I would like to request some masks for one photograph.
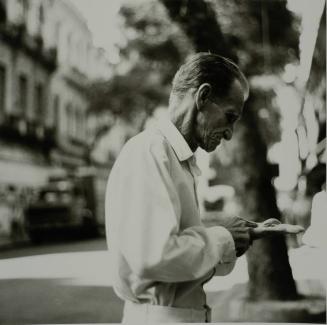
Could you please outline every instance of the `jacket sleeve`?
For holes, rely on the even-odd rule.
[[[226,243],[227,248],[224,252],[223,256],[222,257],[217,263],[215,266],[215,276],[223,276],[228,274],[234,269],[236,261],[235,245],[231,233],[225,228],[221,226],[217,227],[220,228],[220,233],[219,240],[225,243]]]
[[[106,197],[106,222],[108,223],[109,245],[124,257],[134,274],[140,277],[166,282],[179,282],[192,280],[200,278],[216,267],[216,274],[225,273],[236,260],[234,243],[229,232],[225,228],[218,226],[207,228],[203,226],[196,226],[180,231],[179,227],[180,211],[180,204],[176,189],[169,172],[170,165],[167,153],[163,146],[153,145],[146,150],[130,143],[121,155],[114,168],[109,179]],[[110,245],[110,236],[112,241]]]

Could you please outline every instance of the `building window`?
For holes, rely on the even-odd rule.
[[[42,4],[39,8],[38,18],[39,22],[39,25],[42,27],[44,23],[44,10]]]
[[[66,59],[67,63],[70,63],[71,55],[71,34],[68,34],[66,41]]]
[[[23,16],[24,22],[27,22],[27,19],[29,7],[29,1],[25,1],[27,0],[23,1],[22,5],[23,11]]]
[[[72,112],[72,135],[75,139],[78,138],[78,112],[77,107],[74,107],[73,111]]]
[[[80,115],[80,138],[81,140],[85,140],[86,136],[85,120],[85,116],[84,112],[81,112]]]
[[[29,8],[29,4],[28,1],[24,0],[19,0],[18,3],[18,8],[17,6],[18,12],[17,10],[20,21],[21,22],[26,23],[27,21],[28,12]]]
[[[42,36],[44,21],[44,9],[42,5],[41,4],[35,14],[36,18],[37,34],[38,34],[37,36],[41,38]]]
[[[79,140],[83,140],[84,138],[84,119],[83,112],[76,110],[76,136]]]
[[[60,124],[59,118],[60,118],[59,112],[60,108],[60,100],[58,95],[56,95],[54,96],[53,105],[53,124],[54,128],[58,129]]]
[[[40,83],[38,83],[35,87],[35,97],[34,95],[35,101],[35,113],[38,120],[43,120],[44,114],[44,88],[42,84]]]
[[[0,114],[4,112],[5,110],[5,99],[6,81],[6,71],[4,66],[0,65]]]
[[[7,18],[6,9],[6,5],[4,0],[0,0],[0,23],[6,22]]]
[[[72,107],[70,103],[69,102],[66,106],[66,134],[67,136],[71,136],[72,135],[73,121],[73,114]]]
[[[26,75],[21,74],[19,77],[18,84],[18,98],[19,112],[23,113],[25,116],[27,112],[28,102],[28,83]]]
[[[75,109],[75,130],[74,134],[75,138],[79,138],[80,128],[79,113],[79,111],[77,107]]]
[[[57,22],[55,26],[55,44],[58,48],[60,44],[60,22]]]

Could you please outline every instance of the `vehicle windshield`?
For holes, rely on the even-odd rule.
[[[40,194],[40,200],[44,201],[48,203],[70,203],[72,200],[72,193],[69,191],[42,191]]]

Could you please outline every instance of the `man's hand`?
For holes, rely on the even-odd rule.
[[[252,241],[250,235],[250,229],[257,227],[257,223],[250,221],[237,216],[233,216],[231,217],[226,217],[219,219],[219,224],[227,229],[232,235],[235,244],[236,252],[236,256],[239,257],[245,253],[249,247]]]
[[[304,227],[297,225],[286,224],[282,224],[279,220],[274,218],[270,218],[261,223],[257,223],[258,227],[255,229],[251,229],[250,231],[252,240],[261,239],[259,238],[269,237],[282,234],[297,234],[304,231]]]

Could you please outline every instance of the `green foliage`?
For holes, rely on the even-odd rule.
[[[311,75],[308,83],[308,87],[309,91],[311,91],[316,88],[322,83],[324,84],[324,92],[326,89],[325,85],[326,75],[326,10],[324,10],[322,15],[318,32],[315,50],[313,56],[312,64],[311,69]],[[325,95],[325,91],[323,96],[325,99],[326,93]]]
[[[284,69],[286,63],[297,61],[298,51],[298,34],[297,21],[287,9],[285,1],[257,1],[223,0],[217,1],[213,0],[203,1],[181,0],[159,0],[165,5],[172,20],[177,22],[181,28],[193,43],[196,51],[210,51],[233,58],[238,63],[249,79],[255,76],[274,75],[276,79]],[[272,87],[263,89],[251,86],[251,109],[255,112],[254,116],[258,117],[256,126],[260,132],[260,136],[268,147],[279,139],[279,110],[274,103],[275,93]],[[271,129],[271,125],[276,126]]]
[[[236,53],[239,60],[239,64],[247,75],[258,75],[266,73],[279,73],[287,63],[296,61],[298,58],[298,41],[299,37],[298,22],[294,16],[287,9],[287,0],[281,0],[277,1],[271,0],[253,0],[249,1],[231,0],[222,0],[218,1],[210,0],[216,14],[221,29],[226,39],[228,44]]]
[[[176,70],[185,57],[193,48],[182,33],[175,24],[172,24],[166,13],[164,8],[156,1],[149,1],[136,5],[131,4],[123,6],[120,11],[123,21],[123,29],[127,38],[127,43],[125,47],[120,50],[124,60],[133,61],[133,55],[137,54],[137,60],[134,65],[141,65],[146,68],[147,72],[158,74],[158,82],[165,86],[169,84]]]
[[[299,38],[298,21],[287,9],[287,2],[283,0],[281,1],[267,1],[259,0],[255,1],[223,0],[218,2],[211,0],[214,9],[222,31],[230,47],[236,52],[239,59],[239,64],[248,77],[257,76],[271,75],[278,79],[286,64],[291,62],[298,63],[298,42]],[[268,147],[280,139],[280,130],[279,126],[280,116],[279,108],[275,104],[275,93],[272,86],[265,89],[258,87],[251,86],[251,105],[257,120],[257,127],[264,142]],[[274,128],[270,127],[274,124]]]
[[[256,113],[255,117],[255,121],[260,134],[266,146],[269,147],[275,143],[281,140],[280,136],[281,132],[280,127],[280,110],[276,103],[274,99],[276,94],[272,89],[264,90],[256,88],[252,90],[251,103],[253,109]]]
[[[95,113],[104,113],[110,111],[114,116],[118,116],[128,121],[132,122],[136,114],[143,112],[150,114],[153,109],[159,104],[165,100],[164,94],[156,86],[151,83],[151,75],[147,74],[138,67],[134,67],[128,75],[117,75],[108,81],[100,81],[92,85],[90,91],[90,112]]]
[[[122,30],[126,38],[126,44],[120,48],[121,62],[117,70],[123,67],[124,73],[118,73],[106,82],[100,81],[91,86],[89,94],[91,102],[89,112],[105,113],[110,112],[132,123],[138,115],[151,115],[154,109],[160,105],[167,105],[170,89],[170,84],[174,74],[184,58],[192,49],[186,38],[175,25],[170,22],[163,7],[155,1],[148,2],[136,5],[132,4],[126,5],[121,8],[120,13],[122,20]]]
[[[170,84],[174,74],[185,57],[196,50],[210,50],[214,52],[227,55],[236,59],[248,77],[267,73],[276,74],[280,73],[286,63],[297,60],[297,51],[298,31],[296,27],[296,22],[286,7],[286,1],[245,1],[233,0],[207,1],[154,0],[141,3],[125,5],[121,8],[120,13],[122,20],[122,30],[126,38],[126,44],[120,48],[121,66],[127,66],[124,73],[117,74],[109,81],[95,83],[91,88],[90,95],[91,101],[90,112],[110,112],[132,122],[136,115],[141,114],[151,115],[152,111],[159,105],[167,104],[170,88]],[[252,89],[252,95],[256,98],[252,101],[253,109],[259,114],[263,108],[270,112],[265,119],[259,119],[259,128],[265,143],[269,145],[278,139],[278,128],[274,127],[274,133],[268,125],[278,125],[278,109],[272,105],[275,94],[272,90],[258,90]],[[175,22],[170,19],[174,18]]]
[[[164,4],[172,20],[173,21],[178,23],[196,49],[196,51],[201,51],[206,52],[210,51],[221,55],[229,57],[237,62],[237,58],[227,43],[225,38],[217,22],[215,13],[212,9],[212,7],[209,2],[205,1],[179,0],[160,0],[160,2]]]

